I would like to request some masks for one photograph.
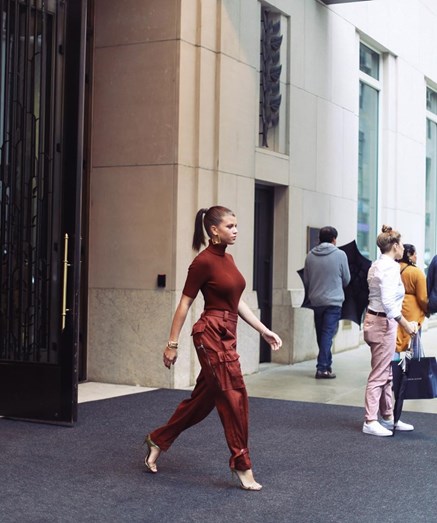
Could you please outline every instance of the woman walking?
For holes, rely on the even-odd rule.
[[[400,274],[400,265],[394,261],[402,258],[404,249],[399,232],[395,231],[390,227],[383,225],[382,231],[377,238],[377,244],[381,253],[380,257],[373,263],[368,272],[369,296],[369,303],[364,322],[364,339],[370,347],[371,353],[371,371],[368,378],[365,395],[365,421],[362,429],[363,433],[376,436],[391,436],[394,429],[402,431],[411,431],[415,427],[399,420],[394,428],[392,397],[392,375],[391,362],[395,353],[397,328],[399,324],[409,336],[414,336],[417,329],[417,322],[406,321],[401,312],[405,291]],[[381,418],[378,422],[378,412]]]
[[[146,436],[148,451],[145,461],[147,471],[157,473],[157,460],[162,451],[167,451],[181,432],[203,420],[216,407],[225,432],[225,437],[231,454],[230,469],[237,475],[241,488],[248,490],[259,490],[263,487],[254,480],[248,446],[248,398],[238,359],[236,339],[237,320],[239,316],[262,335],[273,350],[277,350],[283,345],[279,336],[264,326],[241,298],[245,285],[245,280],[237,268],[231,255],[226,252],[227,246],[235,243],[237,236],[237,223],[235,215],[231,210],[221,206],[215,206],[208,209],[200,209],[196,214],[192,248],[198,252],[202,245],[206,245],[205,230],[209,238],[208,246],[192,261],[181,297],[173,319],[168,343],[164,351],[163,359],[166,367],[170,368],[177,360],[178,339],[190,307],[200,290],[205,302],[203,313],[192,329],[193,340],[201,366],[201,370],[190,398],[181,403],[167,423]]]

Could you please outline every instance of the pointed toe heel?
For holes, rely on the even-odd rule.
[[[239,484],[240,488],[247,491],[259,491],[262,489],[262,485],[258,483],[254,480],[250,482],[243,482],[243,481],[238,473],[239,472],[235,469],[231,469],[231,473],[232,477],[236,479]]]
[[[144,462],[146,469],[146,471],[155,474],[158,472],[156,461],[159,456],[161,450],[158,445],[155,444],[152,440],[150,436],[150,434],[148,434],[145,438],[143,445],[147,445],[148,451],[146,456]],[[153,449],[157,449],[158,453],[155,460],[153,462],[149,462],[149,459],[151,455]]]

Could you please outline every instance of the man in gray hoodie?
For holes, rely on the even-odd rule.
[[[345,297],[344,288],[350,283],[350,273],[346,254],[336,247],[337,230],[333,227],[327,226],[320,229],[319,236],[320,243],[309,252],[305,260],[304,273],[304,283],[309,301],[314,312],[314,320],[319,351],[317,361],[316,379],[331,379],[337,377],[332,371],[332,356],[331,349],[333,339],[338,329],[342,305]]]

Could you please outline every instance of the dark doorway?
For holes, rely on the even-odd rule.
[[[65,424],[72,424],[77,418],[77,391],[81,257],[81,211],[83,156],[84,58],[86,10],[86,1],[38,0],[2,0],[0,4],[2,27],[0,58],[0,140],[1,154],[0,177],[0,230],[1,252],[0,299],[0,416]]]
[[[274,213],[274,187],[258,184],[255,186],[254,251],[254,288],[257,292],[261,321],[269,328],[271,328],[272,316],[272,287],[273,249]],[[271,362],[271,350],[267,342],[261,338],[260,345],[260,362]]]

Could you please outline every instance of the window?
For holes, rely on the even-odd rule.
[[[426,267],[437,252],[437,227],[436,223],[437,219],[436,214],[437,188],[437,92],[427,87],[427,97],[426,104],[427,108],[426,141],[426,197],[425,220],[425,253],[424,258]]]
[[[358,205],[357,228],[357,244],[363,255],[374,259],[376,252],[378,197],[378,172],[379,156],[378,152],[379,138],[379,125],[380,69],[380,55],[364,44],[360,44],[359,126],[359,155],[358,178]]]

